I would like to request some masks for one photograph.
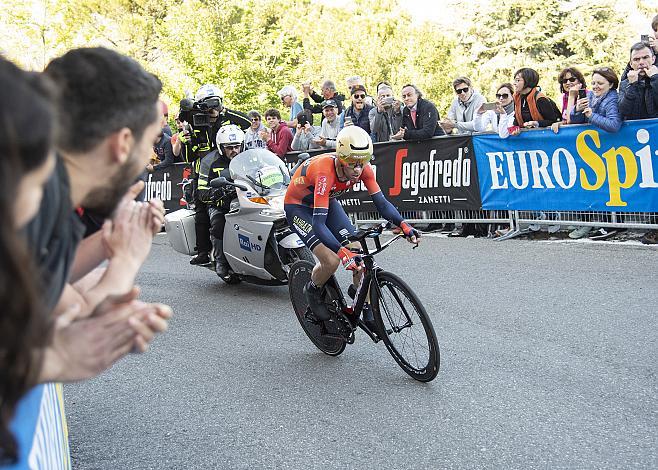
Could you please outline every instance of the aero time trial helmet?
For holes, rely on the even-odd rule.
[[[350,126],[342,129],[338,134],[336,138],[336,154],[339,160],[345,163],[360,163],[364,164],[371,160],[373,153],[373,144],[371,138],[365,130],[357,126]]]

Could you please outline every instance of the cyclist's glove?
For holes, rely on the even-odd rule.
[[[354,253],[345,247],[341,247],[337,253],[345,269],[353,271],[358,271],[361,266],[363,261],[359,254]]]
[[[400,222],[400,228],[401,228],[406,238],[411,238],[416,237],[417,239],[420,238],[420,233],[405,221]]]

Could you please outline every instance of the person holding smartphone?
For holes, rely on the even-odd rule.
[[[574,108],[571,112],[571,123],[590,123],[603,130],[613,133],[618,131],[622,124],[622,118],[619,112],[617,88],[619,84],[617,74],[610,67],[598,67],[592,73],[592,90],[588,92],[582,89]]]
[[[514,117],[513,84],[505,83],[498,87],[496,94],[496,103],[494,103],[494,109],[486,109],[493,103],[485,103],[478,108],[473,125],[475,132],[498,132],[501,138],[506,138],[508,135],[508,129],[512,124]]]

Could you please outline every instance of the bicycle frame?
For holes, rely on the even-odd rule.
[[[397,235],[387,242],[382,244],[379,238],[383,229],[387,227],[386,223],[353,238],[361,244],[361,255],[363,260],[364,266],[361,279],[356,289],[352,305],[348,307],[341,290],[335,277],[330,278],[329,282],[340,295],[341,309],[344,314],[355,317],[357,326],[367,333],[374,342],[378,342],[379,338],[366,326],[360,318],[365,303],[370,295],[371,289],[376,289],[379,296],[381,297],[381,292],[377,280],[377,273],[384,271],[375,263],[374,256],[384,250],[392,243],[402,237],[402,235]],[[403,312],[408,321],[400,327],[395,327],[393,331],[398,332],[413,325],[411,318],[405,308]],[[375,250],[371,253],[367,243],[367,238],[372,238],[375,245]],[[393,293],[398,301],[397,293]],[[393,323],[389,317],[390,324],[394,324]]]

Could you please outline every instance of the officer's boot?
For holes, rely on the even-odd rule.
[[[218,276],[224,280],[225,280],[229,277],[229,273],[230,267],[226,258],[223,251],[223,240],[219,239],[213,239],[213,255],[215,262],[215,269]]]

